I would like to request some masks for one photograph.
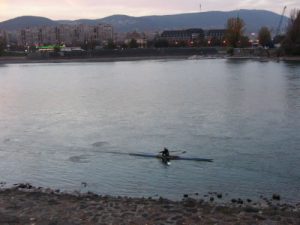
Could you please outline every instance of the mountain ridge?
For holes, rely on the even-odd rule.
[[[212,11],[204,12],[188,13],[165,15],[154,15],[137,17],[119,14],[113,15],[98,19],[59,20],[52,20],[46,17],[28,16],[16,17],[16,18],[0,22],[0,29],[5,30],[10,30],[23,29],[28,27],[45,26],[56,26],[60,24],[80,24],[95,25],[101,23],[107,23],[112,25],[116,32],[121,32],[138,31],[142,32],[151,31],[160,31],[168,29],[184,29],[193,27],[197,27],[205,29],[218,29],[225,28],[227,19],[231,17],[236,17],[238,16],[245,21],[247,32],[257,32],[260,27],[266,26],[273,30],[277,28],[281,15],[265,10],[258,10],[242,9],[244,10],[222,11]],[[283,20],[286,25],[288,18],[284,16]]]
[[[59,24],[58,23],[48,18],[39,16],[33,16],[25,15],[27,16],[22,16],[7,20],[0,23],[0,29],[6,30],[10,30],[21,29],[28,27],[41,26],[53,26],[57,24]]]

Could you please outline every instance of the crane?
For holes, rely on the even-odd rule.
[[[284,6],[280,19],[278,26],[276,30],[275,37],[279,35],[280,35],[281,28],[285,12],[287,8],[287,6]]]

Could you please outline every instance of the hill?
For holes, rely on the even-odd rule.
[[[174,15],[152,16],[135,17],[124,15],[115,15],[99,19],[92,20],[90,19],[83,19],[71,21],[72,20],[60,20],[56,21],[41,17],[25,16],[5,21],[0,23],[0,29],[11,30],[37,26],[54,26],[60,24],[84,24],[95,25],[101,23],[107,23],[113,25],[116,32],[126,32],[135,30],[138,31],[160,31],[168,29],[200,28],[206,29],[217,28],[224,28],[226,25],[227,18],[240,16],[246,23],[247,32],[257,32],[262,26],[266,26],[275,31],[281,16],[273,12],[264,10],[239,10],[237,11],[230,11],[226,12],[220,11],[215,11],[194,13],[178,14]],[[288,18],[284,16],[283,28],[287,22]]]
[[[28,16],[22,16],[16,18],[1,22],[0,25],[0,29],[7,30],[12,30],[21,29],[29,27],[49,26],[54,26],[60,24],[50,19],[44,17]]]
[[[116,15],[104,18],[97,21],[97,22],[108,23],[113,25],[117,31],[126,31],[130,30],[145,31],[152,31],[170,29],[176,29],[193,28],[198,27],[206,29],[217,28],[225,28],[226,26],[227,19],[231,17],[235,17],[239,16],[241,18],[245,21],[248,32],[255,32],[259,30],[262,26],[266,26],[274,30],[275,30],[278,25],[281,16],[277,14],[270,11],[260,10],[241,10],[237,11],[230,11],[228,12],[214,11],[198,13],[193,13],[172,15],[158,16],[132,17],[127,16],[123,15]],[[288,19],[287,17],[284,17],[284,24],[286,24]]]

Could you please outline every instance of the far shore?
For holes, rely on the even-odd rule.
[[[65,63],[96,62],[107,62],[130,61],[152,60],[185,59],[195,59],[193,60],[202,59],[221,59],[219,58],[232,59],[258,60],[269,61],[293,61],[300,62],[300,57],[293,57],[289,56],[279,57],[269,57],[247,56],[227,56],[222,54],[220,55],[178,55],[156,56],[134,56],[126,57],[124,56],[120,57],[116,56],[106,57],[89,57],[75,58],[77,57],[71,58],[53,58],[37,59],[33,59],[26,57],[0,57],[0,64],[16,64],[39,63]]]
[[[32,59],[25,57],[0,57],[0,64],[14,64],[33,63],[66,63],[87,62],[110,62],[125,61],[129,61],[150,60],[171,59],[184,59],[188,57],[189,56],[144,56],[140,57],[136,56],[138,57],[92,57],[86,58],[88,57],[78,58],[56,58],[36,59]]]
[[[181,225],[186,224],[220,224],[224,225],[241,224],[254,224],[258,225],[269,224],[286,224],[295,225],[300,224],[300,204],[290,205],[281,203],[280,199],[274,200],[266,200],[267,205],[239,199],[228,203],[215,203],[212,196],[209,201],[198,199],[193,199],[186,196],[180,201],[173,201],[161,198],[156,199],[148,198],[115,197],[111,196],[100,196],[89,192],[85,194],[76,193],[70,194],[66,193],[62,193],[58,190],[54,190],[34,187],[29,184],[16,184],[15,186],[7,189],[0,189],[0,224],[58,224],[87,224],[91,225],[96,224],[124,224],[139,225],[146,224],[150,225],[161,224]]]

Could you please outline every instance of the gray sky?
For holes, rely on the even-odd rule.
[[[0,0],[0,21],[5,20],[19,16],[26,15],[42,16],[54,19],[71,19],[88,18],[92,19],[99,18],[115,14],[125,14],[133,16],[156,15],[160,15],[181,13],[205,11],[217,10],[218,11],[226,11],[240,9],[261,9],[273,11],[280,14],[285,4],[288,8],[287,15],[292,8],[300,8],[300,0],[216,0]]]

